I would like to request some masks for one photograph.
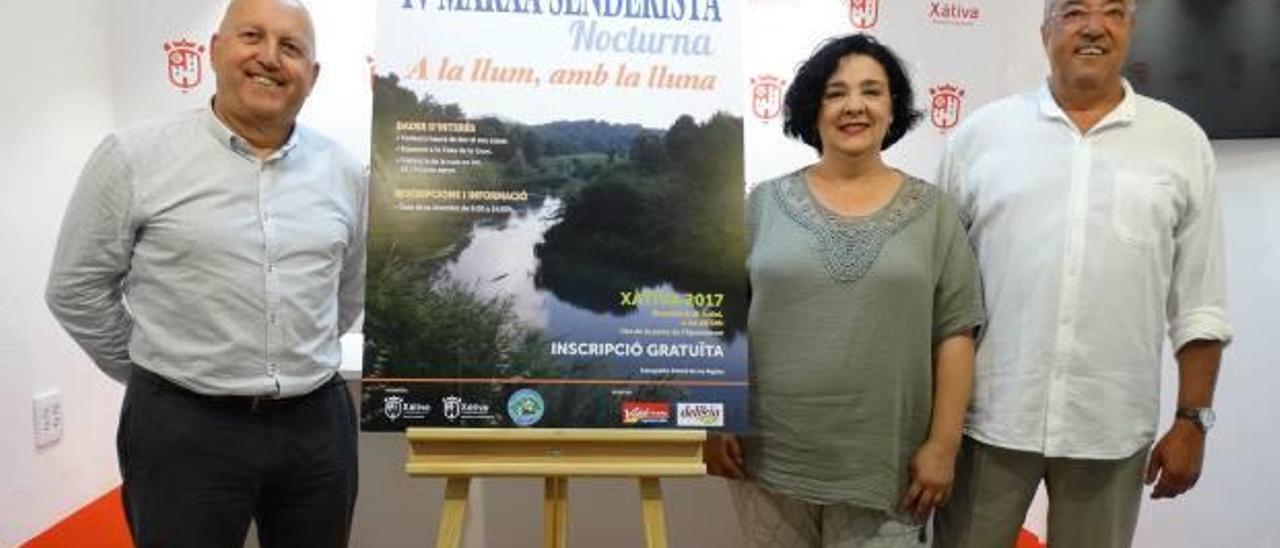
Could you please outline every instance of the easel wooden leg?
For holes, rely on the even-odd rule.
[[[543,524],[543,548],[566,548],[568,544],[568,477],[598,477],[635,478],[639,483],[647,548],[666,548],[668,544],[664,509],[659,477],[701,477],[706,471],[701,452],[706,436],[706,431],[686,429],[585,429],[407,428],[406,437],[410,444],[410,454],[404,468],[410,476],[448,477],[436,546],[440,548],[458,548],[462,535],[470,481],[475,477],[539,477],[544,479]]]
[[[659,478],[655,477],[643,477],[639,479],[646,543],[646,548],[667,548],[667,540],[663,502]]]
[[[441,514],[436,544],[436,548],[458,548],[460,545],[466,508],[469,494],[470,477],[449,477],[446,484],[444,505]]]
[[[568,517],[567,496],[567,477],[545,477],[543,513],[543,548],[567,548],[567,521]]]

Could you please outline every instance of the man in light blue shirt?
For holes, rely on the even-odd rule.
[[[124,129],[107,137],[88,160],[67,210],[48,285],[47,301],[58,320],[106,374],[128,384],[117,437],[126,513],[138,546],[241,546],[252,518],[263,546],[346,546],[357,485],[355,414],[350,397],[336,372],[341,356],[339,336],[353,324],[363,305],[366,189],[362,167],[330,141],[294,122],[318,75],[313,27],[306,9],[294,0],[232,0],[209,47],[218,87],[210,107]]]

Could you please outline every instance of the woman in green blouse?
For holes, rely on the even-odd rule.
[[[709,471],[728,477],[748,546],[775,547],[881,547],[920,546],[923,520],[949,497],[973,375],[974,335],[984,320],[976,262],[952,202],[934,186],[888,166],[881,155],[919,120],[910,83],[897,56],[869,35],[857,34],[827,41],[800,67],[786,95],[784,131],[819,151],[819,162],[756,186],[748,200],[749,271],[752,293],[748,323],[752,372],[751,431],[743,437],[717,436],[706,444]]]

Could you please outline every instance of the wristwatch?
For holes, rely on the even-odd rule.
[[[1196,424],[1203,432],[1207,433],[1214,425],[1216,417],[1212,408],[1208,407],[1181,407],[1176,410],[1175,417],[1189,420]]]

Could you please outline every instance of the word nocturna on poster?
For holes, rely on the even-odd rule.
[[[720,23],[722,19],[719,0],[403,0],[402,9],[415,11],[432,9],[441,12],[497,13],[504,14],[543,15],[580,18],[571,22],[568,29],[573,51],[608,51],[623,53],[673,54],[691,56],[713,56],[711,35],[645,31],[635,26],[625,29],[619,29],[597,24],[597,19],[646,20],[667,22]]]

